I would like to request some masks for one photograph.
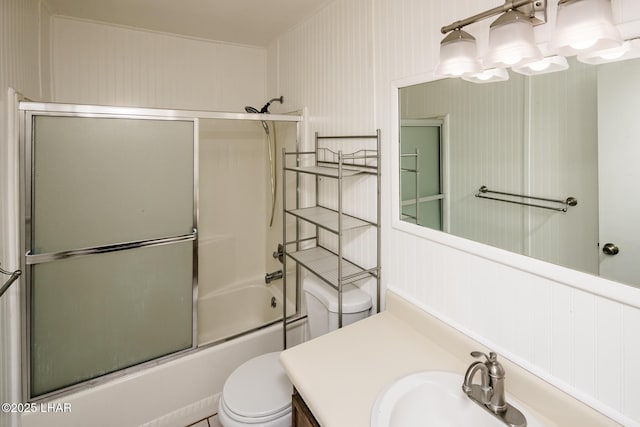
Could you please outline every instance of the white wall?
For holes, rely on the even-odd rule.
[[[49,97],[48,39],[48,27],[49,12],[40,0],[0,0],[0,205],[0,262],[3,268],[12,270],[19,267],[17,218],[18,214],[17,171],[17,143],[11,138],[15,124],[14,120],[8,118],[8,114],[14,107],[14,99],[9,98],[8,89],[12,88],[33,100]],[[19,283],[15,283],[0,301],[0,402],[19,402],[21,397],[18,392],[20,379],[19,372],[20,363],[19,356]],[[8,426],[18,422],[17,414],[0,412],[0,425]],[[8,276],[0,276],[0,282],[4,283]]]
[[[202,110],[244,112],[244,105],[262,105],[266,96],[266,50],[261,48],[220,43],[60,17],[53,17],[52,22],[52,85],[53,100],[57,102]]]
[[[529,261],[479,245],[468,245],[455,239],[430,235],[419,237],[392,226],[393,159],[396,136],[392,134],[392,83],[397,80],[431,72],[437,61],[441,26],[496,6],[498,1],[453,0],[445,2],[434,0],[336,0],[310,19],[283,35],[270,46],[269,71],[278,70],[278,77],[269,76],[268,82],[276,87],[294,107],[306,105],[312,118],[311,129],[326,133],[370,131],[380,126],[383,137],[383,280],[386,285],[457,327],[604,412],[629,425],[640,424],[640,392],[636,386],[640,380],[640,373],[633,365],[640,357],[637,335],[640,331],[640,309],[592,294],[569,285],[581,280],[585,286],[609,286],[638,300],[638,293],[623,286],[539,262],[536,275],[520,269]],[[616,19],[620,21],[640,18],[637,1],[614,1]],[[486,41],[487,21],[469,27],[481,44]],[[538,32],[544,38],[554,21],[556,1],[551,1],[550,25]],[[563,278],[548,279],[545,274]]]

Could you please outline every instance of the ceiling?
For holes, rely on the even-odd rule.
[[[60,15],[144,29],[218,41],[265,47],[279,35],[290,29],[327,4],[331,0],[46,0],[53,15]]]

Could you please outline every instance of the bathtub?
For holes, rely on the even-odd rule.
[[[201,346],[225,340],[270,324],[282,318],[282,296],[276,284],[268,287],[256,279],[245,284],[199,296],[198,301],[198,345]]]
[[[70,405],[72,411],[63,413],[34,412],[22,414],[22,427],[61,427],[90,425],[97,427],[180,427],[188,425],[216,413],[220,396],[225,380],[236,367],[253,357],[270,352],[282,350],[282,323],[278,321],[282,314],[281,297],[277,283],[270,287],[254,284],[230,288],[203,296],[199,302],[199,324],[203,324],[199,335],[212,340],[208,345],[200,341],[200,347],[183,356],[113,380],[86,390],[60,397],[51,402]],[[304,341],[306,335],[304,322],[288,327],[288,344],[292,346]],[[270,307],[272,297],[276,298],[277,308]]]

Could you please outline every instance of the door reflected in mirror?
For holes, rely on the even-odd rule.
[[[400,220],[409,222],[624,283],[640,286],[640,217],[640,203],[636,201],[634,184],[640,180],[640,140],[640,59],[593,66],[569,59],[570,68],[565,71],[529,77],[509,71],[510,81],[487,84],[476,84],[457,79],[444,79],[399,89],[400,133]],[[563,201],[571,197],[578,200],[576,207],[515,196],[484,193],[491,198],[475,197],[484,185],[491,191]],[[618,252],[607,250],[612,245],[618,248]],[[554,206],[562,209],[548,209],[539,206]]]
[[[400,184],[401,216],[403,220],[438,230],[447,231],[447,227],[444,220],[447,216],[445,201],[446,176],[444,166],[446,160],[444,154],[445,150],[442,134],[444,119],[438,118],[429,118],[416,120],[402,120],[400,129],[401,137],[400,167],[401,171]]]

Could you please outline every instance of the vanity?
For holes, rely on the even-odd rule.
[[[478,350],[488,353],[488,349],[408,301],[389,289],[386,294],[386,311],[349,326],[284,351],[280,356],[280,360],[296,391],[293,398],[294,426],[351,427],[370,427],[372,409],[380,392],[396,379],[420,371],[432,370],[453,372],[462,375],[473,360],[469,352]],[[500,356],[506,372],[506,391],[520,402],[518,408],[534,416],[545,426],[620,426],[615,422],[504,358]]]

